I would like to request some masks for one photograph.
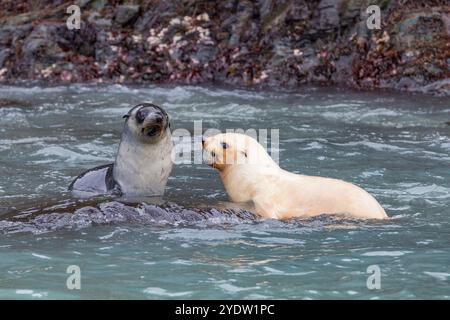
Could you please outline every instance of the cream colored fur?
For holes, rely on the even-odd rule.
[[[344,181],[336,179],[295,174],[282,169],[275,163],[260,144],[254,139],[245,135],[232,133],[214,135],[204,141],[205,161],[214,168],[218,169],[226,190],[232,201],[237,202],[247,202],[252,201],[258,214],[265,218],[284,219],[295,217],[310,217],[325,214],[337,214],[356,218],[373,219],[388,218],[385,212],[376,199],[360,187]]]

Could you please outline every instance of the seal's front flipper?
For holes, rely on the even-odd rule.
[[[96,167],[85,172],[81,174],[70,184],[69,189],[71,191],[76,195],[82,197],[89,197],[102,194],[113,193],[119,191],[118,187],[113,178],[113,164],[109,164]]]

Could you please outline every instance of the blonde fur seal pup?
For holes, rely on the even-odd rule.
[[[336,179],[295,174],[282,169],[278,166],[256,140],[246,135],[231,133],[214,135],[203,140],[204,160],[207,164],[218,170],[226,190],[232,201],[237,202],[253,202],[256,213],[265,218],[284,219],[295,217],[310,217],[325,214],[333,214],[344,215],[355,218],[372,219],[380,219],[387,218],[385,211],[372,196],[360,187],[344,181]]]
[[[171,155],[173,147],[171,136],[169,118],[165,110],[158,106],[150,103],[143,103],[134,107],[124,116],[125,122],[120,143],[114,164],[103,165],[86,171],[76,178],[68,188],[79,196],[91,196],[108,193],[116,193],[128,196],[162,196],[172,168],[172,162]]]

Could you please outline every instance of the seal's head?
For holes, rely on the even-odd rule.
[[[151,103],[143,103],[134,107],[124,116],[125,122],[121,140],[114,165],[113,170],[113,177],[122,194],[129,196],[149,196],[162,195],[170,173],[172,168],[172,161],[171,157],[173,145],[171,135],[168,114],[160,107]]]
[[[160,140],[166,133],[170,126],[168,114],[160,107],[151,103],[142,103],[132,108],[127,114],[123,116],[126,120],[126,124],[125,125],[127,133],[131,133],[138,140],[143,143],[154,143]]]
[[[255,190],[254,187],[261,184],[260,179],[265,176],[267,172],[271,172],[275,177],[280,169],[257,140],[247,135],[235,133],[226,133],[212,136],[207,138],[202,141],[203,147],[203,158],[205,163],[218,170],[225,188],[231,199],[236,202],[246,202],[251,200]]]
[[[206,138],[202,140],[203,150],[203,158],[205,163],[220,171],[237,166],[251,165],[264,166],[270,165],[271,166],[276,165],[261,145],[253,138],[247,135],[235,133],[227,133],[223,134],[219,134]]]

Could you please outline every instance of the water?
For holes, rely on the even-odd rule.
[[[247,91],[235,89],[188,87],[134,87],[114,86],[98,87],[80,86],[47,88],[1,86],[0,97],[20,101],[19,106],[0,107],[0,298],[103,298],[139,299],[152,298],[222,298],[379,299],[450,298],[450,125],[450,99],[415,95],[358,92],[308,88],[296,93]],[[73,200],[66,190],[72,179],[85,169],[113,161],[120,135],[123,115],[134,104],[149,100],[166,107],[172,119],[172,128],[186,128],[192,131],[194,120],[203,120],[203,128],[280,128],[280,166],[294,172],[340,178],[360,185],[373,194],[385,208],[391,219],[381,222],[341,221],[324,217],[300,221],[215,220],[207,222],[152,223],[151,219],[132,221],[125,219],[71,226],[71,220],[61,227],[54,227],[51,218],[42,229],[24,228],[8,229],[11,217],[37,208],[37,214],[55,214],[61,208],[72,213],[65,205]],[[205,165],[185,164],[175,167],[167,189],[166,200],[187,207],[220,206],[227,198],[217,173]],[[81,290],[68,290],[66,285],[68,265],[78,265],[81,270]],[[369,265],[379,265],[381,272],[381,290],[369,290],[366,285]],[[112,199],[96,199],[98,204]]]

